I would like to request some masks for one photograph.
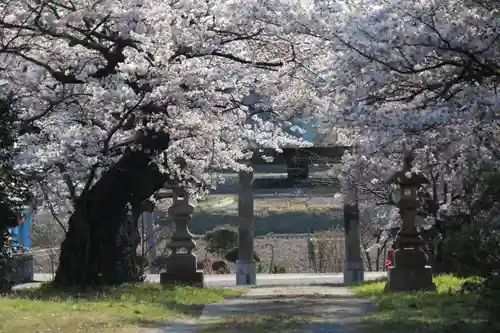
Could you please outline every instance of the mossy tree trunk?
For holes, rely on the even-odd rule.
[[[69,227],[66,237],[61,246],[60,260],[54,283],[60,286],[105,286],[140,281],[142,273],[136,261],[136,250],[140,240],[137,228],[137,221],[127,217],[130,207],[136,207],[162,187],[167,180],[167,176],[161,173],[148,155],[140,151],[128,151],[119,161],[103,174],[97,182],[77,200],[75,210],[69,220]]]

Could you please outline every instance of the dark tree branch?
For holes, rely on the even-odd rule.
[[[44,199],[47,204],[52,216],[63,230],[66,235],[67,233],[67,229],[59,218],[57,213],[54,208],[50,200],[49,196],[42,183],[40,182],[39,181],[39,186],[42,192]]]

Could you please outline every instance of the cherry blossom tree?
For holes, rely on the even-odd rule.
[[[188,188],[191,193],[205,191],[214,181],[208,169],[240,169],[246,167],[238,162],[251,154],[249,142],[257,146],[277,148],[302,142],[286,132],[287,120],[307,105],[309,113],[322,104],[303,79],[298,80],[304,70],[288,34],[269,28],[267,23],[252,20],[241,12],[258,12],[259,6],[244,6],[236,1],[173,0],[169,1],[149,0],[121,1],[117,0],[10,0],[0,3],[0,70],[9,92],[16,95],[16,108],[21,119],[21,151],[16,164],[38,185],[46,204],[57,210],[70,212],[69,227],[61,248],[60,263],[55,280],[58,285],[91,285],[116,284],[139,279],[134,257],[138,242],[136,221],[143,201],[169,182]],[[126,215],[131,209],[133,218],[129,223]],[[63,194],[64,200],[57,201],[56,193]]]
[[[435,228],[442,236],[447,232],[443,214],[459,213],[472,214],[469,203],[474,198],[472,178],[477,171],[485,168],[491,171],[498,167],[498,131],[496,121],[498,110],[498,97],[496,89],[498,74],[498,6],[460,1],[418,2],[386,1],[357,10],[363,14],[347,24],[340,33],[323,36],[344,46],[350,56],[343,55],[342,59],[351,63],[349,75],[358,79],[349,85],[348,96],[340,105],[345,107],[341,118],[347,120],[353,127],[365,133],[358,136],[357,152],[345,157],[355,165],[363,164],[365,198],[373,202],[374,194],[387,196],[388,189],[386,185],[378,186],[394,169],[406,150],[412,150],[417,158],[415,168],[426,175],[430,182],[423,191],[423,211],[430,227]],[[346,77],[332,77],[333,87],[341,86]]]
[[[317,1],[295,1],[267,0],[266,9],[251,14],[255,20],[273,25],[278,30],[294,33],[308,42],[301,45],[310,49],[311,58],[307,68],[316,75],[312,81],[330,114],[323,122],[330,122],[333,132],[348,132],[347,140],[352,148],[346,153],[338,171],[349,188],[357,187],[356,195],[344,199],[373,207],[380,203],[388,203],[390,189],[383,181],[399,168],[405,153],[411,150],[415,157],[414,171],[423,172],[429,180],[422,193],[423,212],[427,220],[426,226],[445,233],[444,214],[471,214],[471,204],[476,194],[472,191],[474,174],[481,170],[491,172],[498,169],[499,154],[498,116],[499,106],[497,88],[499,80],[499,1],[465,0],[416,1],[393,0]]]
[[[441,212],[452,209],[467,210],[468,180],[479,169],[498,167],[497,99],[499,32],[498,1],[460,0],[421,1],[387,0],[311,1],[249,0],[243,7],[239,1],[159,0],[120,1],[116,0],[10,0],[0,3],[0,69],[21,118],[19,168],[37,182],[47,205],[71,212],[67,237],[63,244],[56,282],[62,284],[111,284],[137,279],[134,258],[137,242],[135,222],[127,223],[127,211],[138,217],[141,203],[169,181],[187,187],[192,192],[205,190],[215,181],[206,170],[245,168],[237,161],[249,157],[251,147],[278,147],[302,142],[285,131],[295,113],[309,113],[331,124],[332,130],[342,132],[350,147],[338,169],[349,188],[358,187],[346,200],[369,206],[388,201],[390,188],[383,181],[398,168],[404,154],[410,149],[416,157],[415,171],[424,172],[431,181],[423,191],[426,216],[430,224],[439,226]],[[55,204],[54,193],[64,193],[65,201]]]

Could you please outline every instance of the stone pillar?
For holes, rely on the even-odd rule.
[[[306,180],[309,176],[309,156],[300,150],[298,149],[289,155],[285,156],[285,160],[287,165],[287,178],[290,180]]]
[[[254,201],[252,184],[253,182],[253,172],[240,172],[239,177],[238,210],[239,225],[238,240],[238,259],[236,262],[236,285],[256,285],[256,264],[254,260]]]
[[[364,281],[364,270],[361,255],[361,249],[359,230],[359,221],[360,217],[358,203],[357,192],[356,188],[359,175],[357,170],[352,170],[350,175],[344,178],[342,186],[344,199],[344,222],[345,242],[344,275],[344,283],[359,282]]]
[[[344,283],[359,282],[364,281],[364,270],[361,255],[359,229],[359,206],[354,202],[353,204],[344,204],[344,218],[345,240],[345,249],[344,272]]]
[[[180,190],[175,190],[173,198],[173,203],[168,211],[175,224],[175,230],[170,242],[166,246],[173,252],[166,258],[166,272],[160,273],[160,283],[165,285],[178,284],[185,284],[203,288],[204,282],[204,278],[203,271],[197,269],[197,260],[196,256],[193,252],[197,243],[193,240],[193,236],[189,231],[187,225],[191,218],[194,211],[194,206],[189,203],[188,193]]]

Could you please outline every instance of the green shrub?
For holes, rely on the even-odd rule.
[[[283,265],[277,264],[272,265],[271,274],[282,274],[287,273],[287,269]]]
[[[500,268],[500,221],[498,217],[498,212],[500,208],[500,174],[493,169],[483,167],[472,173],[464,183],[464,194],[454,205],[451,212],[436,222],[436,229],[440,232],[441,239],[435,249],[433,266],[436,272],[453,273],[462,276],[479,276],[488,277],[492,271]]]
[[[460,276],[487,276],[494,270],[500,268],[499,264],[500,252],[500,234],[496,231],[480,223],[476,223],[464,224],[457,230],[448,231],[442,242],[441,248],[442,264],[446,270],[454,273]]]
[[[209,253],[214,254],[221,257],[231,249],[237,245],[238,237],[238,231],[234,228],[228,225],[225,225],[220,227],[215,228],[205,234],[204,239],[207,243],[206,249]]]
[[[224,257],[227,261],[234,263],[238,260],[238,247],[235,247],[227,252]],[[253,260],[259,263],[261,261],[260,257],[257,252],[254,251]]]

